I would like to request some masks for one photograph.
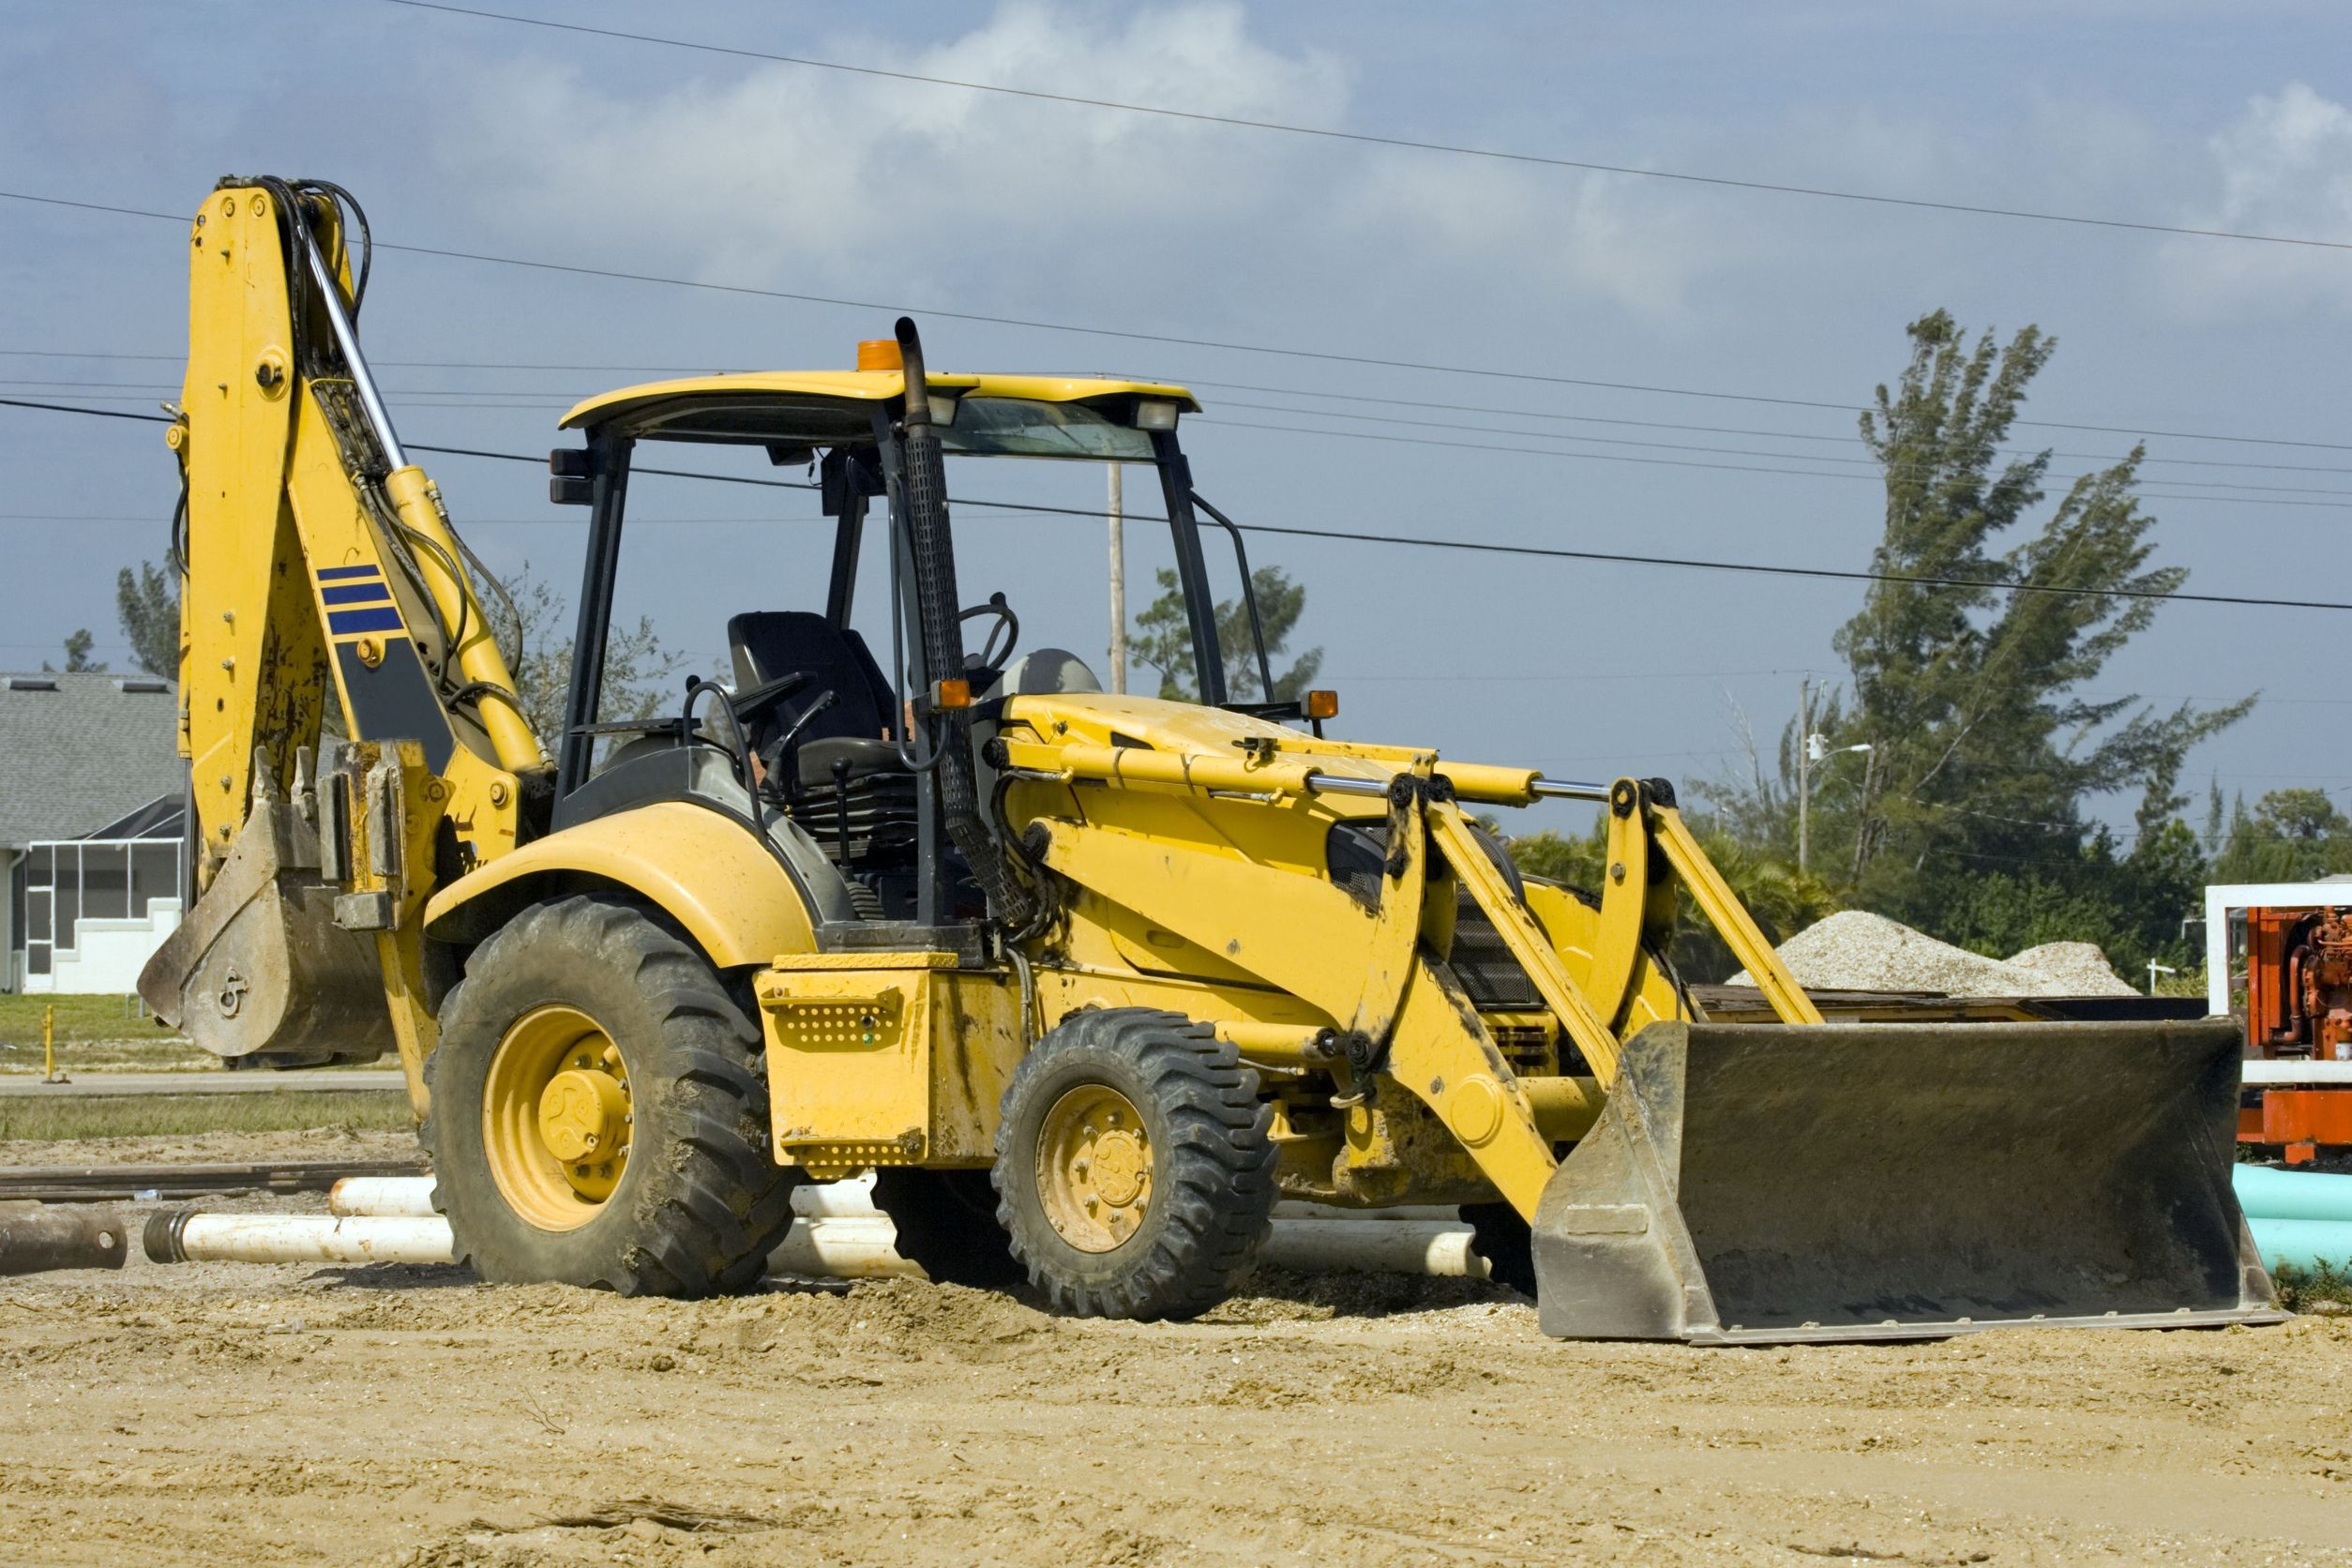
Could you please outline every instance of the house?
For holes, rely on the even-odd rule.
[[[46,672],[0,675],[0,872],[8,893],[0,912],[0,990],[128,993],[149,955],[177,925],[183,905],[185,766],[176,753],[178,704],[173,683],[136,673]]]

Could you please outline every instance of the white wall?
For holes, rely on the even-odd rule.
[[[128,994],[135,990],[137,979],[147,959],[179,924],[182,911],[179,899],[150,899],[145,919],[83,918],[76,923],[72,951],[60,947],[54,953],[50,976],[24,976],[24,990],[70,994]]]
[[[0,992],[18,990],[20,984],[11,921],[13,917],[12,875],[20,852],[0,846]]]

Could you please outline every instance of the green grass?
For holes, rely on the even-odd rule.
[[[55,1007],[55,1056],[59,1067],[69,1075],[80,1072],[156,1072],[219,1069],[219,1060],[181,1034],[158,1025],[134,997],[75,995],[0,994],[0,1074],[39,1073],[43,1066],[41,1038],[44,1011]],[[389,1056],[384,1062],[351,1065],[397,1065]]]
[[[2291,1311],[2307,1311],[2314,1303],[2327,1300],[2352,1306],[2352,1270],[2323,1262],[2309,1270],[2284,1264],[2272,1272],[2275,1298],[2280,1305]]]
[[[47,1141],[103,1138],[173,1136],[217,1132],[268,1132],[342,1127],[363,1130],[405,1130],[415,1124],[405,1095],[398,1092],[301,1092],[167,1095],[0,1097],[0,1140]]]
[[[63,1070],[163,1071],[213,1067],[216,1060],[175,1032],[160,1027],[132,996],[0,994],[0,1072],[39,1072],[43,1064],[41,1039],[44,1014],[53,1005],[56,1060]]]
[[[103,1040],[175,1040],[177,1033],[159,1026],[135,997],[102,995],[53,995],[13,993],[0,995],[0,1044],[39,1048],[44,1012],[55,1008],[55,1037],[59,1045]]]

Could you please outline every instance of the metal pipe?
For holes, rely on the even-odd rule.
[[[1270,1023],[1252,1021],[1225,1021],[1214,1025],[1216,1037],[1233,1045],[1243,1058],[1271,1066],[1291,1068],[1328,1063],[1339,1055],[1331,1026]]]
[[[300,230],[309,273],[317,282],[330,327],[363,407],[391,469],[396,470],[409,466],[386,410],[359,345],[355,326],[345,305],[339,281],[307,227]]]
[[[1307,774],[1306,786],[1315,792],[1373,796],[1385,796],[1388,786],[1386,781],[1314,772]]]
[[[1539,797],[1606,802],[1610,795],[1610,786],[1602,784],[1544,778],[1539,776],[1530,785],[1531,793]]]
[[[0,1276],[68,1269],[122,1269],[128,1252],[126,1221],[118,1212],[76,1206],[54,1208],[39,1205],[10,1205],[0,1209]]]
[[[335,1183],[328,1194],[329,1213],[339,1216],[430,1217],[436,1214],[431,1202],[435,1181],[431,1176],[400,1177],[358,1176],[344,1178]]]

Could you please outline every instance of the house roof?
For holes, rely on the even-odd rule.
[[[0,675],[0,848],[18,848],[34,841],[82,837],[182,789],[182,763],[176,753],[178,699],[173,684],[139,674],[27,672]]]

